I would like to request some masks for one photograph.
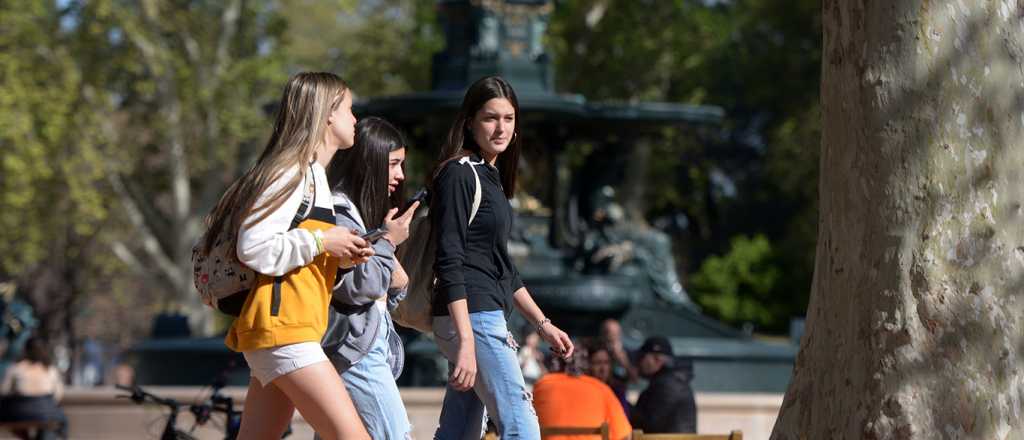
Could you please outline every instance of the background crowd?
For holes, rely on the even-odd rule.
[[[646,433],[677,433],[696,432],[696,404],[690,384],[693,377],[692,364],[687,360],[676,358],[669,340],[661,336],[649,336],[639,349],[631,354],[623,345],[620,324],[612,318],[602,322],[600,337],[578,340],[577,350],[571,358],[566,360],[543,352],[539,346],[539,339],[530,334],[519,352],[520,364],[527,381],[533,383],[534,404],[541,427],[592,427],[607,423],[610,438],[616,440],[627,438],[634,429],[642,430]],[[641,381],[647,384],[633,403],[630,399],[630,389],[639,386]]]

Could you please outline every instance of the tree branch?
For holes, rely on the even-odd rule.
[[[147,266],[121,241],[115,241],[110,244],[111,249],[115,256],[119,259],[133,272],[137,275],[144,277],[162,277],[157,273],[147,270]]]
[[[183,41],[183,45],[188,59],[192,64],[194,68],[201,72],[203,69],[202,54],[198,43],[194,37],[187,31],[179,34]],[[204,79],[200,77],[201,83]]]
[[[241,0],[233,0],[225,7],[221,17],[221,28],[223,30],[218,40],[215,54],[215,58],[213,66],[213,76],[214,84],[218,84],[221,78],[228,60],[230,47],[231,42],[237,32],[238,23],[241,13]]]
[[[169,137],[170,173],[172,191],[174,203],[172,220],[175,230],[180,230],[179,226],[186,221],[190,214],[191,200],[190,176],[183,132],[185,129],[182,122],[180,101],[172,92],[168,92],[167,100],[166,113],[169,125]]]
[[[160,50],[155,43],[149,40],[144,34],[142,27],[132,18],[130,13],[119,8],[117,14],[124,29],[124,34],[141,53],[143,58],[151,71],[157,74],[163,71],[163,66],[160,58]],[[144,17],[151,16],[156,13],[155,7],[150,0],[143,3]],[[152,25],[154,20],[146,20]]]
[[[163,271],[153,270],[134,253],[128,247],[123,241],[115,241],[109,244],[114,255],[125,264],[134,275],[143,278],[159,280],[167,286],[176,286],[176,281],[169,278]],[[160,297],[177,297],[178,292],[174,288],[169,292],[160,293]]]
[[[138,242],[161,274],[171,281],[170,285],[176,287],[184,287],[181,271],[162,249],[157,238],[148,225],[133,198],[129,195],[119,174],[111,173],[108,179],[113,189],[125,211],[126,216],[135,229],[138,235]]]
[[[125,189],[127,195],[131,198],[142,215],[144,221],[154,233],[154,236],[161,240],[165,250],[170,248],[167,244],[166,240],[178,231],[173,229],[166,218],[166,214],[161,212],[154,204],[149,202],[145,192],[139,186],[130,181],[126,181],[122,179],[121,182]]]
[[[231,60],[231,43],[237,33],[242,6],[241,0],[232,0],[224,7],[220,19],[222,31],[218,37],[214,53],[214,57],[209,76],[201,85],[213,91],[219,88],[224,79],[225,72]],[[205,116],[206,128],[205,138],[208,147],[213,147],[213,143],[221,141],[221,132],[220,122],[217,118],[216,103],[212,104],[206,100],[201,100],[202,112]],[[206,95],[213,96],[214,92]]]

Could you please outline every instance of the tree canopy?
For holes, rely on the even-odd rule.
[[[819,93],[821,32],[820,2],[811,0],[660,1],[570,0],[558,2],[548,39],[558,65],[558,88],[599,100],[652,100],[723,106],[727,116],[720,132],[697,143],[686,138],[690,134],[670,132],[651,149],[646,169],[643,215],[659,225],[686,226],[674,233],[682,271],[699,283],[686,283],[694,298],[714,315],[734,324],[749,322],[759,329],[776,332],[785,330],[790,317],[801,316],[806,308],[814,257],[820,127]],[[721,268],[754,263],[731,260],[757,258],[756,264],[777,275],[756,286],[723,272]],[[754,255],[741,249],[748,236],[760,235],[765,250]],[[684,212],[686,221],[670,220]]]

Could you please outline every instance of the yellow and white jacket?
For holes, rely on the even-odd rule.
[[[247,228],[243,225],[238,234],[237,254],[240,261],[257,272],[258,278],[239,315],[228,332],[224,343],[234,351],[247,351],[304,342],[319,342],[328,325],[328,309],[340,259],[320,252],[312,231],[329,229],[336,225],[331,194],[324,168],[315,161],[310,167],[305,178],[279,208],[265,218]],[[295,229],[291,227],[311,178],[314,185],[313,207]],[[258,199],[255,206],[260,206],[267,197],[275,193],[301,170],[297,167],[283,175]]]

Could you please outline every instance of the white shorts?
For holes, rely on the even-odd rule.
[[[257,379],[263,387],[279,377],[313,364],[329,360],[318,342],[304,342],[287,345],[242,352],[250,368],[251,376]]]

